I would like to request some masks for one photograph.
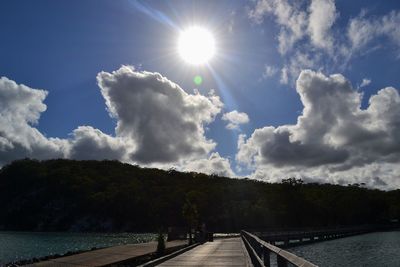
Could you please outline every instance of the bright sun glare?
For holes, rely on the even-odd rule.
[[[206,63],[212,58],[215,52],[215,43],[214,38],[210,32],[203,28],[199,27],[191,27],[182,32],[179,37],[178,48],[179,53],[182,58],[189,64],[198,65]]]

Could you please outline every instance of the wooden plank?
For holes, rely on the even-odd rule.
[[[89,267],[99,266],[103,266],[120,262],[128,260],[151,253],[155,252],[157,247],[157,242],[150,242],[148,243],[134,244],[124,245],[118,246],[95,250],[73,255],[49,260],[33,264],[27,265],[25,266],[36,267],[58,266],[62,267],[78,266],[84,267],[91,266]],[[177,241],[166,242],[166,248],[170,248],[175,247],[186,245],[188,241],[182,240],[175,240]]]
[[[177,266],[175,267],[184,266],[215,266],[248,266],[248,262],[244,251],[242,243],[241,238],[229,238],[227,239],[217,239],[212,242],[208,242],[198,246],[193,249],[186,252],[159,265],[164,267],[171,266]]]

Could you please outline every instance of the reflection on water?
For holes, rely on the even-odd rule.
[[[37,257],[40,257],[57,254],[63,254],[69,251],[89,250],[94,247],[104,247],[127,244],[146,242],[156,240],[156,234],[150,234],[116,233],[117,234],[107,233],[53,233],[23,232],[0,232],[0,265],[10,262]]]
[[[344,238],[301,246],[288,249],[289,251],[314,263],[322,267],[339,266],[350,266],[354,267],[359,266],[381,266],[400,267],[400,231],[395,232],[379,232]]]

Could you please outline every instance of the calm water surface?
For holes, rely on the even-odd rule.
[[[291,248],[289,251],[310,261],[322,267],[341,266],[349,266],[354,267],[359,266],[400,267],[400,231],[395,232],[380,232],[350,237],[318,243]]]
[[[107,233],[56,233],[20,232],[0,232],[0,265],[7,263],[24,259],[28,259],[36,257],[40,257],[57,254],[63,254],[69,251],[88,250],[94,247],[105,247],[126,244],[148,242],[156,239],[156,234],[145,234],[123,233],[113,234]]]

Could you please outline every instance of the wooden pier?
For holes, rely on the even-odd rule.
[[[288,246],[295,240],[295,244],[301,244],[309,242],[315,242],[372,232],[374,228],[368,227],[358,227],[356,228],[350,228],[315,230],[282,232],[277,231],[265,232],[251,232],[241,231],[241,237],[223,238],[201,244],[191,246],[150,262],[144,264],[141,266],[162,266],[166,267],[171,266],[196,266],[200,267],[207,266],[232,266],[236,267],[241,266],[246,267],[255,266],[259,267],[270,266],[274,261],[278,267],[287,267],[289,263],[294,266],[311,267],[315,267],[316,265],[283,249],[283,247]],[[149,242],[151,243],[135,244],[106,248],[54,259],[29,265],[27,266],[58,266],[62,267],[73,266],[129,266],[124,264],[133,259],[156,252],[157,242]],[[187,241],[180,240],[165,243],[167,248],[173,248],[184,247]]]
[[[196,266],[200,267],[205,266],[222,266],[247,267],[252,266],[246,250],[240,237],[235,238],[216,239],[212,242],[208,242],[200,245],[176,257],[162,263],[158,266],[168,267],[191,266]]]
[[[285,250],[275,246],[262,240],[256,236],[252,234],[242,230],[241,235],[243,240],[246,248],[251,258],[252,266],[259,267],[270,267],[273,261],[271,256],[273,255],[276,262],[276,266],[281,267],[288,267],[289,265],[299,267],[319,267],[312,263]]]
[[[69,267],[73,266],[78,267],[89,267],[113,265],[118,266],[118,264],[155,252],[157,247],[157,242],[148,242],[150,243],[131,244],[112,247],[90,251],[68,256],[53,259],[28,265],[30,267],[48,267],[52,266],[63,267]],[[180,247],[187,244],[187,240],[177,240],[166,243],[166,248]]]

